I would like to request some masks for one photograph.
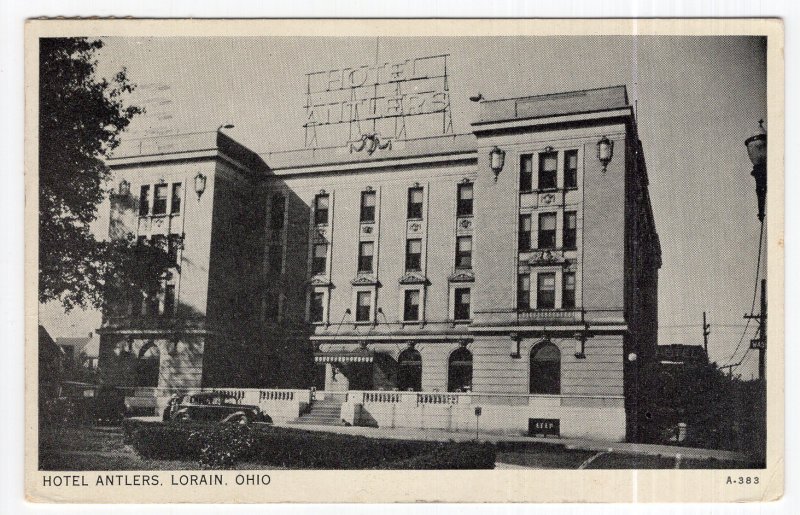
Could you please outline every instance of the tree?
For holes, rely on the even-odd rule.
[[[110,277],[117,284],[135,284],[141,289],[151,292],[166,272],[162,265],[168,261],[164,256],[156,255],[153,262],[143,266],[131,266],[135,261],[132,257],[141,256],[141,248],[132,237],[100,242],[91,232],[90,225],[97,217],[98,207],[108,193],[106,186],[111,174],[104,161],[120,143],[120,135],[136,115],[144,112],[141,107],[124,105],[124,96],[132,92],[135,87],[128,79],[124,67],[110,80],[96,76],[96,52],[103,47],[102,41],[83,38],[41,38],[40,42],[39,155],[39,302],[59,301],[67,312],[74,307],[101,307]],[[142,276],[143,268],[149,273]]]

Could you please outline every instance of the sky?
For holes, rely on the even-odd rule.
[[[429,55],[447,54],[454,133],[466,133],[477,116],[477,105],[467,99],[480,91],[487,100],[626,84],[630,101],[636,104],[637,120],[648,168],[651,201],[662,248],[663,263],[659,281],[659,344],[702,344],[702,314],[705,310],[712,327],[708,347],[711,359],[727,365],[745,329],[742,315],[751,309],[759,233],[754,185],[743,140],[755,133],[758,119],[766,119],[766,45],[762,39],[743,37],[614,36],[582,37],[516,37],[358,38],[354,37],[146,38],[107,38],[99,55],[99,73],[110,76],[124,65],[132,81],[140,85],[130,100],[146,106],[148,113],[132,123],[127,137],[215,130],[221,124],[235,124],[226,133],[258,153],[304,146],[306,73],[376,63],[397,61]],[[85,333],[99,327],[98,313],[78,311],[63,319],[57,306],[45,306],[41,317],[54,337]],[[753,351],[739,370],[746,379],[756,371]],[[752,323],[733,362],[738,362],[755,331]]]

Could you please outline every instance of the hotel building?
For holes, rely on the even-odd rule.
[[[160,296],[110,303],[104,314],[100,361],[108,382],[135,387],[182,388],[317,389],[307,402],[335,402],[345,421],[383,426],[473,428],[479,412],[490,430],[548,432],[613,440],[636,439],[638,370],[655,357],[657,334],[657,290],[660,248],[648,194],[648,174],[634,114],[623,86],[480,102],[480,114],[468,134],[386,141],[367,135],[357,144],[255,154],[220,131],[159,137],[124,143],[109,163],[120,186],[112,198],[111,237],[161,238],[177,262]]]

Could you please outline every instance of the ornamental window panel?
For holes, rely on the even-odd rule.
[[[531,352],[530,361],[530,385],[529,392],[532,394],[560,394],[561,358],[561,354],[559,348],[548,341],[540,344],[534,347]]]
[[[315,196],[314,207],[314,220],[317,225],[328,223],[329,215],[329,201],[330,199],[328,194],[319,194]]]
[[[533,155],[529,154],[520,156],[520,192],[530,192],[533,188]]]
[[[465,269],[471,269],[472,245],[472,236],[457,236],[456,263],[456,268]]]
[[[471,316],[470,306],[471,308],[471,293],[470,288],[456,288],[454,291],[454,320],[469,320]]]
[[[360,221],[363,223],[371,223],[375,221],[375,216],[376,194],[374,191],[365,191],[361,193],[361,198]]]
[[[564,213],[563,236],[563,247],[567,249],[573,249],[577,248],[577,212],[573,211],[568,211]]]
[[[563,274],[562,279],[562,307],[565,309],[572,309],[576,307],[575,293],[576,291],[575,272],[568,272]]]
[[[473,362],[473,356],[470,351],[463,347],[456,350],[450,355],[448,365],[448,392],[468,392],[472,390]]]
[[[407,239],[405,266],[406,271],[420,271],[421,267],[422,239]]]
[[[408,195],[407,218],[410,219],[421,219],[423,216],[423,187],[413,187],[408,189]]]
[[[532,216],[528,214],[519,215],[518,249],[521,253],[530,250],[531,246]]]
[[[530,274],[518,274],[517,297],[517,308],[520,310],[530,310]]]
[[[537,248],[542,249],[554,249],[556,246],[556,213],[541,213],[539,216],[539,224]]]
[[[361,242],[359,246],[358,272],[372,272],[373,270],[374,242]]]
[[[473,183],[463,183],[458,185],[457,196],[457,216],[473,216]]]
[[[167,210],[168,190],[168,184],[160,184],[155,186],[154,190],[153,207],[153,215],[161,215],[166,214]]]
[[[328,247],[327,243],[316,243],[313,245],[312,266],[312,274],[317,275],[325,274],[327,271],[327,259]]]
[[[570,150],[565,152],[564,159],[564,188],[577,188],[578,152],[577,150]]]
[[[557,188],[557,152],[547,152],[539,155],[539,164],[538,189],[553,189]]]
[[[419,290],[406,290],[404,297],[404,321],[418,321],[420,318],[420,299],[421,295]]]
[[[537,294],[537,309],[551,309],[555,308],[555,273],[538,273]]]
[[[356,296],[356,322],[368,322],[371,318],[371,292],[367,291],[359,291]]]
[[[180,214],[181,209],[182,191],[182,183],[172,183],[171,207],[170,212],[174,215]]]
[[[139,216],[145,216],[149,214],[150,206],[149,200],[150,194],[150,185],[144,185],[140,187],[139,208]]]

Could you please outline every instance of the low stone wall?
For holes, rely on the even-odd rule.
[[[583,438],[616,442],[626,440],[626,420],[623,397],[536,395],[497,395],[407,392],[350,392],[342,407],[342,419],[354,425],[401,428],[434,429],[452,431],[475,431],[477,417],[480,430],[506,434],[528,435],[529,419],[554,419],[559,421],[561,438]],[[476,407],[482,408],[480,418],[475,415]]]

